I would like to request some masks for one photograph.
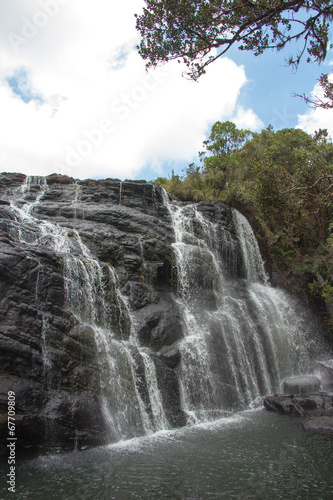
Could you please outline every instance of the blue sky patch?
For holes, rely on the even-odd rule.
[[[28,70],[24,67],[16,70],[12,75],[5,78],[5,80],[10,87],[14,95],[20,98],[23,102],[28,103],[33,101],[37,104],[41,105],[45,102],[41,94],[40,94],[33,89],[32,84],[30,78],[30,74]]]
[[[126,64],[129,54],[133,47],[128,43],[126,43],[117,48],[113,53],[110,60],[111,68],[112,70],[116,71],[122,69]]]

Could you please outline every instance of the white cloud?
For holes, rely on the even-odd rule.
[[[210,125],[217,120],[233,119],[239,127],[256,129],[262,125],[254,111],[236,106],[239,93],[246,80],[245,69],[226,58],[218,60],[197,83],[181,77],[182,66],[174,62],[147,74],[143,62],[134,48],[138,40],[133,13],[141,11],[142,0],[128,0],[116,5],[108,0],[24,0],[10,3],[0,0],[0,59],[2,70],[2,81],[20,67],[29,73],[31,88],[39,95],[43,95],[43,103],[37,107],[33,101],[26,103],[14,96],[7,84],[0,83],[0,134],[2,145],[0,156],[0,171],[18,171],[28,174],[44,175],[58,171],[80,178],[91,177],[113,177],[128,178],[142,177],[149,168],[160,175],[163,165],[191,161],[201,147]],[[28,34],[28,24],[32,22],[31,37],[15,48],[8,38],[8,32],[22,36]],[[46,12],[46,6],[53,6],[54,15],[47,17],[37,13]],[[33,27],[38,19],[45,24],[34,32]]]
[[[257,116],[252,109],[245,109],[241,106],[237,106],[236,113],[232,119],[238,128],[248,129],[252,131],[257,131],[265,126],[264,124]]]
[[[326,109],[316,108],[318,109],[309,108],[308,112],[302,115],[298,115],[298,123],[297,128],[301,128],[308,133],[313,134],[316,130],[323,129],[327,129],[330,136],[333,138],[333,109]],[[313,98],[314,97],[323,98],[323,92],[318,83],[314,88],[311,94]],[[329,76],[329,80],[333,83],[333,72]]]

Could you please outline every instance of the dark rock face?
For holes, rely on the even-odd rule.
[[[315,399],[308,398],[304,398],[299,396],[291,396],[277,395],[275,396],[269,396],[264,399],[264,405],[267,410],[283,414],[295,416],[306,416],[306,410],[312,410],[317,409],[317,403]]]
[[[302,396],[287,395],[275,395],[264,398],[264,405],[267,410],[286,415],[301,417],[304,430],[321,434],[326,436],[333,437],[333,393],[320,392]]]
[[[1,278],[0,297],[0,364],[1,368],[0,381],[0,413],[6,417],[8,390],[15,392],[16,408],[16,433],[20,446],[25,447],[50,445],[68,448],[74,447],[75,440],[80,439],[81,446],[95,444],[104,440],[101,435],[102,419],[96,410],[100,385],[96,359],[96,347],[94,341],[76,337],[78,322],[74,316],[64,308],[64,283],[58,258],[51,250],[28,247],[18,241],[14,232],[17,228],[12,213],[2,211],[0,223],[1,236],[0,243],[0,274]],[[7,419],[3,418],[0,427],[2,435],[6,435]],[[70,397],[71,391],[76,391],[78,396],[74,399]],[[86,360],[86,366],[81,365],[82,358]],[[7,221],[13,222],[14,226],[10,225]]]
[[[186,420],[180,406],[178,381],[175,370],[181,358],[176,343],[183,337],[181,312],[174,296],[177,277],[175,273],[172,244],[174,236],[167,208],[163,204],[160,187],[144,181],[120,181],[116,179],[76,181],[70,177],[54,174],[46,177],[47,189],[35,204],[42,191],[40,179],[33,179],[28,189],[22,190],[26,177],[21,174],[0,174],[0,415],[0,432],[6,435],[8,390],[16,393],[16,432],[20,447],[57,448],[70,449],[99,444],[116,437],[108,435],[101,409],[101,379],[95,334],[91,327],[80,322],[66,303],[63,257],[48,245],[47,237],[41,238],[35,245],[36,231],[29,223],[23,224],[11,208],[10,202],[14,197],[17,208],[35,202],[32,213],[34,217],[77,232],[94,257],[100,262],[101,267],[110,265],[115,271],[121,292],[127,299],[131,310],[139,344],[147,349],[154,362],[167,420],[171,426],[185,425]],[[230,227],[230,239],[234,238],[229,207],[214,203],[202,203],[197,207],[207,219],[223,223],[226,228]],[[232,252],[232,272],[242,276],[242,259],[239,252]],[[115,335],[123,340],[127,326],[118,322],[119,331],[115,326]],[[147,387],[143,375],[139,391],[145,403]],[[109,302],[112,310],[114,298],[110,295]],[[210,288],[203,278],[202,287]]]

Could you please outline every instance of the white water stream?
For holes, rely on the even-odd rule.
[[[164,202],[170,213],[175,235],[174,250],[176,258],[178,285],[178,302],[183,314],[184,338],[179,344],[181,355],[180,381],[183,407],[192,422],[214,419],[225,410],[232,410],[246,406],[259,397],[278,390],[280,381],[286,376],[308,371],[310,363],[305,336],[307,325],[292,299],[280,290],[274,289],[269,285],[257,242],[249,223],[239,212],[233,209],[232,214],[237,239],[233,239],[226,229],[221,237],[219,225],[206,219],[198,209],[197,205],[172,203],[164,192]],[[239,279],[230,258],[232,252],[242,254],[244,278]]]
[[[173,245],[177,275],[177,302],[182,315],[183,338],[176,345],[182,355],[180,365],[175,368],[180,388],[182,408],[191,423],[207,421],[248,406],[255,398],[277,391],[284,376],[306,372],[310,365],[305,333],[308,327],[306,320],[291,297],[269,285],[256,239],[248,222],[239,212],[232,210],[231,221],[232,228],[208,220],[195,204],[172,203],[164,191],[164,203],[170,214],[175,237]],[[27,177],[26,182],[11,201],[12,210],[21,224],[13,223],[12,230],[20,241],[33,246],[47,246],[55,252],[63,268],[66,306],[75,316],[83,327],[93,329],[99,356],[99,366],[101,377],[101,406],[112,439],[120,440],[169,428],[155,364],[149,350],[140,346],[136,337],[132,315],[127,298],[121,293],[116,272],[112,266],[101,262],[92,254],[75,229],[44,220],[38,216],[38,206],[49,188],[44,177]],[[42,349],[46,376],[52,372],[52,356],[49,351],[48,320],[45,316],[42,337]],[[73,184],[74,204],[75,211],[80,208],[80,187]],[[38,277],[35,294],[38,299]]]
[[[161,396],[159,391],[154,363],[150,356],[138,346],[132,326],[132,317],[127,298],[120,291],[117,275],[111,265],[105,263],[101,264],[92,254],[75,229],[62,226],[36,217],[34,212],[48,188],[44,177],[27,177],[25,182],[11,203],[11,208],[19,220],[24,223],[25,232],[19,231],[18,238],[29,245],[47,246],[56,252],[58,257],[62,262],[65,287],[65,298],[67,307],[83,325],[87,325],[93,329],[98,350],[102,384],[101,390],[102,398],[101,405],[112,439],[123,439],[137,435],[147,434],[169,427],[164,411]],[[149,404],[145,403],[139,390],[138,363],[142,363],[146,375]],[[47,318],[42,334],[44,365],[48,372],[52,369],[52,359],[48,351]],[[75,205],[79,204],[78,188],[75,184]],[[34,200],[22,203],[22,197],[26,195]]]

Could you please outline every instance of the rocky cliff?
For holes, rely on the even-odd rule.
[[[319,329],[318,323],[308,309],[284,291],[270,287],[256,240],[248,221],[238,211],[219,203],[189,204],[171,201],[167,194],[157,185],[143,181],[95,180],[75,180],[67,176],[27,177],[21,174],[3,173],[0,178],[0,431],[3,436],[8,435],[8,408],[15,409],[15,433],[18,448],[77,449],[216,418],[228,412],[244,408],[258,396],[275,393],[283,377],[309,371],[314,358],[327,351],[315,339]]]
[[[169,212],[163,202],[160,187],[151,183],[113,180],[75,180],[66,176],[50,175],[44,179],[36,178],[27,179],[24,175],[4,173],[0,175],[0,394],[1,434],[6,436],[8,391],[14,391],[16,400],[16,430],[19,447],[71,448],[101,443],[118,438],[106,424],[107,418],[101,409],[101,372],[100,353],[95,333],[89,321],[84,322],[72,304],[67,285],[69,269],[64,262],[66,257],[62,246],[57,250],[55,229],[49,230],[47,224],[66,229],[66,237],[90,250],[86,260],[95,259],[103,276],[107,303],[114,341],[126,341],[134,327],[137,343],[147,351],[156,372],[168,427],[185,425],[185,418],[180,406],[180,395],[176,373],[180,355],[174,344],[183,336],[179,307],[173,293],[177,279],[171,242],[174,238]],[[135,346],[131,344],[131,370],[136,372],[138,399],[151,419],[153,413],[147,394],[149,388],[142,357]],[[233,238],[230,209],[220,204],[202,203],[198,208],[207,220],[221,221],[228,227]],[[106,275],[114,272],[113,287],[119,289],[131,317],[122,313],[116,291],[105,285]],[[239,253],[233,252],[235,273],[242,274],[242,259]],[[134,424],[133,435],[145,432],[138,424]],[[83,283],[81,298],[73,297],[72,301],[86,301]],[[96,325],[99,321],[97,307],[93,305]],[[38,220],[45,222],[43,227],[38,227]],[[206,286],[202,277],[202,290]]]

